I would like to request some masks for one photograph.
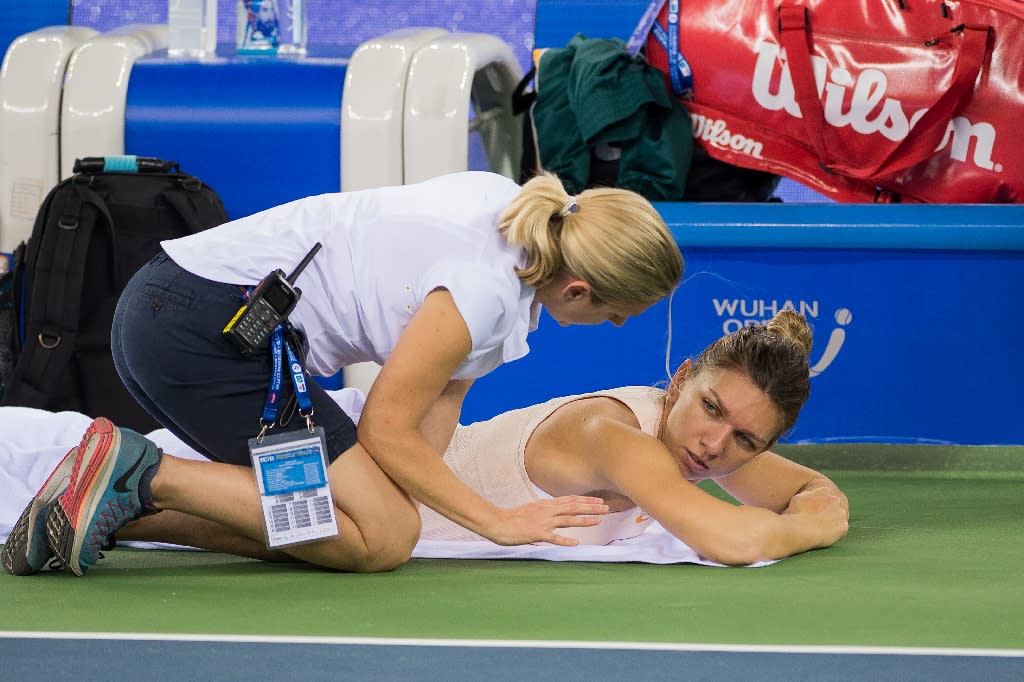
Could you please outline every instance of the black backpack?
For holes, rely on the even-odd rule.
[[[111,324],[118,297],[133,274],[161,250],[158,242],[192,234],[226,222],[228,218],[218,194],[194,176],[181,172],[177,163],[148,157],[92,157],[75,160],[74,175],[56,185],[43,201],[28,240],[15,252],[11,294],[18,328],[14,335],[14,368],[4,382],[0,404],[80,412],[92,417],[106,416],[116,424],[144,433],[160,427],[128,393],[114,369],[110,346]]]

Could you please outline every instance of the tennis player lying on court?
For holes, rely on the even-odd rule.
[[[588,544],[602,544],[639,535],[653,519],[702,556],[723,564],[748,564],[832,545],[848,531],[848,500],[828,477],[767,450],[794,424],[809,391],[810,330],[803,316],[784,310],[766,325],[745,328],[713,342],[694,363],[687,361],[676,371],[667,391],[646,387],[627,387],[579,396],[556,398],[545,403],[501,414],[488,421],[458,428],[444,457],[449,466],[478,492],[499,506],[517,506],[541,497],[580,494],[602,497],[611,510],[597,526],[560,529],[560,533]],[[422,539],[482,539],[427,508],[421,507]],[[718,499],[693,484],[709,478],[742,503],[741,507]]]
[[[812,337],[804,317],[785,310],[767,324],[739,330],[710,344],[695,361],[682,364],[666,391],[645,387],[630,387],[559,399],[499,415],[488,421],[458,428],[444,456],[449,466],[478,492],[500,506],[520,505],[543,497],[579,494],[604,498],[611,510],[596,526],[560,530],[583,543],[600,544],[637,535],[652,518],[703,557],[722,564],[750,564],[832,545],[844,536],[848,527],[848,502],[828,477],[768,451],[780,435],[793,426],[809,392],[808,355]],[[147,489],[135,492],[139,501],[134,508],[104,515],[94,529],[111,546],[116,539],[175,543],[270,560],[306,560],[333,569],[331,561],[307,551],[313,544],[268,551],[253,473],[234,465],[189,461],[165,454]],[[4,550],[4,567],[25,574],[40,570],[51,555],[30,523],[18,523],[30,532],[13,533]],[[423,539],[477,539],[475,535],[422,506]],[[212,496],[244,486],[253,502],[243,508],[219,506]],[[709,478],[743,504],[724,502],[694,484]],[[48,504],[60,492],[44,488],[22,516]],[[140,517],[143,507],[148,511],[167,510]],[[340,533],[355,532],[342,524]]]

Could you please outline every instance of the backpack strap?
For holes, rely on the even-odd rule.
[[[112,227],[112,216],[102,197],[89,186],[93,176],[77,175],[70,180],[63,205],[54,207],[61,212],[55,229],[42,230],[42,241],[37,248],[26,332],[32,338],[25,338],[19,359],[4,399],[12,404],[44,408],[55,384],[71,360],[78,331],[82,288],[85,275],[86,260],[92,235],[100,217]],[[94,209],[91,216],[83,209],[88,205]]]
[[[182,219],[191,233],[199,232],[211,226],[211,218],[198,201],[204,186],[200,178],[182,173],[174,176],[177,180],[177,187],[163,191],[160,196]],[[225,221],[213,217],[214,225]]]
[[[25,267],[27,248],[27,241],[21,241],[13,252],[11,269],[12,277],[12,299],[15,311],[15,326],[14,343],[15,357],[20,356],[24,338],[25,316]]]

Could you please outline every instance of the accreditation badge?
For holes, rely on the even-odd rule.
[[[272,549],[317,541],[338,535],[334,505],[327,477],[326,440],[323,427],[315,426],[312,430],[302,429],[250,439],[249,446],[254,471],[260,491],[267,547]]]

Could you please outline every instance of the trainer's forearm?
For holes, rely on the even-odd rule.
[[[487,537],[498,512],[497,508],[474,491],[456,476],[423,435],[417,432],[410,434],[386,434],[382,436],[360,432],[360,438],[363,445],[385,473],[410,496],[453,521],[477,533]]]

